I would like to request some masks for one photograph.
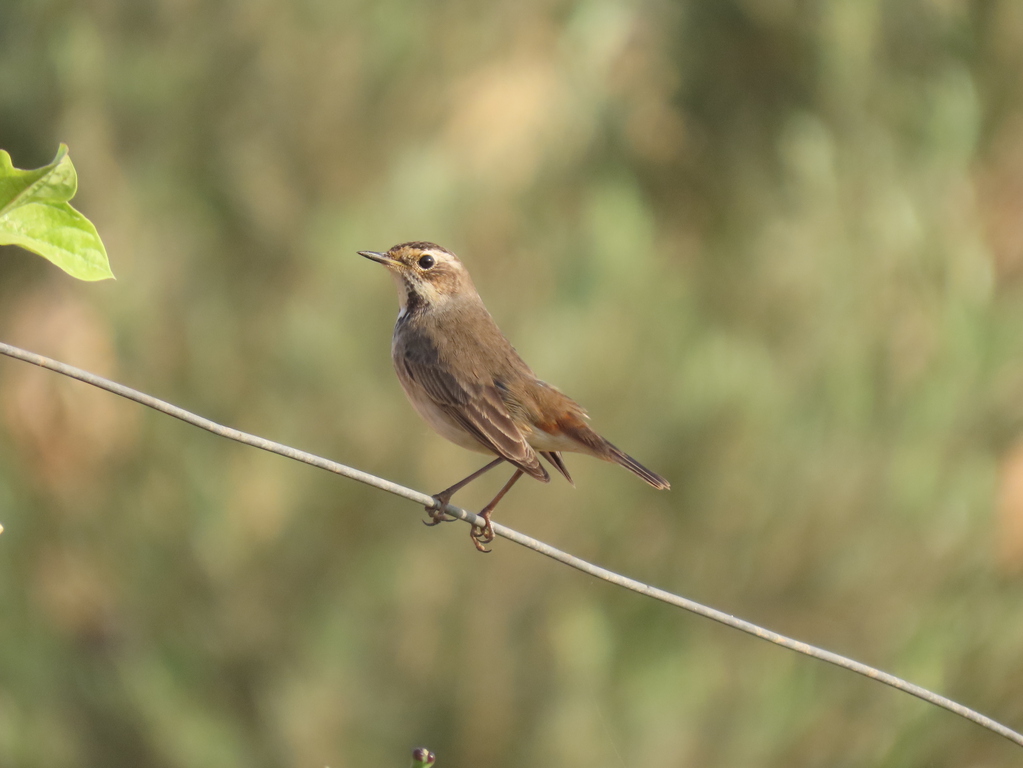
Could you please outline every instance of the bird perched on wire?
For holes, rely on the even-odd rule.
[[[498,457],[483,468],[434,496],[436,506],[427,508],[433,524],[446,520],[443,510],[455,492],[504,461],[515,466],[514,474],[492,501],[479,513],[486,523],[482,530],[470,528],[473,544],[482,552],[494,537],[490,517],[496,505],[523,474],[548,483],[550,478],[540,460],[541,456],[574,485],[561,454],[566,451],[587,454],[625,467],[657,489],[669,489],[669,483],[596,433],[586,422],[587,414],[580,405],[554,387],[537,378],[503,334],[484,305],[465,267],[451,251],[430,242],[410,242],[397,245],[386,252],[358,251],[360,255],[387,266],[397,288],[400,308],[392,339],[392,358],[398,378],[415,411],[441,436],[462,447]]]

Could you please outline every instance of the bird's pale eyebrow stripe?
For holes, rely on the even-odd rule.
[[[454,255],[452,252],[443,247],[431,242],[425,241],[411,241],[394,246],[391,250],[394,251],[401,249],[408,248],[426,252],[430,251],[450,255]]]

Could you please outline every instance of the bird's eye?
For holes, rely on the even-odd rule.
[[[435,260],[433,256],[426,254],[419,258],[418,263],[419,267],[425,270],[429,269],[435,264]]]

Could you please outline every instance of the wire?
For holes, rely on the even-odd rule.
[[[799,641],[697,602],[600,567],[498,523],[492,523],[495,534],[592,576],[720,623],[796,652],[854,672],[909,694],[973,722],[1023,747],[1023,735],[994,720],[959,703],[891,674],[833,652]],[[371,474],[289,446],[222,425],[149,395],[67,364],[0,342],[1,354],[56,372],[126,398],[223,437],[329,471],[402,497],[431,509],[438,507],[433,497]],[[449,504],[442,509],[445,513],[481,528],[485,525],[482,518],[471,512]]]

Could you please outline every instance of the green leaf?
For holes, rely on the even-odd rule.
[[[61,144],[56,157],[49,165],[33,170],[14,169],[9,153],[0,149],[0,245],[16,245],[41,255],[75,278],[91,281],[113,278],[106,251],[94,225],[68,202],[77,192],[77,176],[66,145]]]

